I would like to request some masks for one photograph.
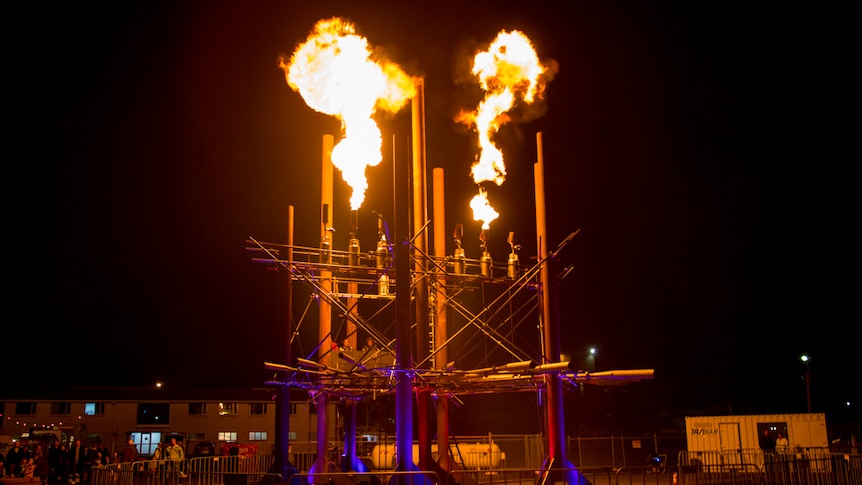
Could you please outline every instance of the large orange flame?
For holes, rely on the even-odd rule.
[[[490,227],[490,223],[500,215],[489,203],[486,192],[480,187],[478,194],[471,199],[470,206],[473,211],[473,217],[474,221],[482,221],[482,230],[488,230]]]
[[[341,171],[343,179],[353,190],[350,201],[352,210],[357,210],[364,200],[367,188],[366,167],[379,165],[381,159],[382,134],[372,116],[379,109],[396,113],[417,93],[412,79],[392,62],[373,60],[367,39],[357,34],[353,24],[339,18],[320,20],[305,42],[297,47],[288,64],[281,60],[280,65],[291,88],[299,92],[308,105],[316,111],[336,117],[342,121],[344,136],[334,148],[331,157],[334,165]]]
[[[541,96],[544,88],[543,75],[546,71],[546,67],[542,65],[529,39],[521,32],[516,30],[511,32],[501,31],[490,45],[488,50],[477,54],[474,58],[472,73],[478,77],[481,86],[486,92],[486,96],[474,113],[462,114],[461,120],[474,125],[479,137],[480,152],[470,172],[476,185],[490,180],[499,186],[505,181],[506,171],[502,151],[495,146],[491,137],[510,119],[506,114],[519,99],[528,104],[533,103],[536,98]],[[483,229],[488,229],[489,220],[479,218],[486,217],[476,213],[476,207],[487,207],[495,219],[498,215],[491,207],[484,192],[480,188],[480,192],[472,201],[485,200],[484,204],[470,202],[474,212],[474,220],[483,220]]]

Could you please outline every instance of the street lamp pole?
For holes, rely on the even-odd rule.
[[[805,365],[805,377],[804,377],[806,388],[807,410],[808,414],[812,412],[811,394],[810,379],[810,358],[807,354],[803,354],[800,359]]]

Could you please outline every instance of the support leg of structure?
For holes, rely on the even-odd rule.
[[[356,438],[356,424],[357,420],[356,401],[350,399],[345,402],[344,411],[344,453],[341,459],[340,468],[342,472],[367,472],[367,466],[357,457]]]
[[[544,261],[540,272],[541,319],[543,334],[543,364],[560,362],[560,335],[558,313],[552,301],[554,282],[551,277],[550,266],[553,262],[547,258],[547,247],[546,211],[544,187],[544,167],[542,137],[541,131],[537,136],[537,161],[534,167],[538,261]],[[569,485],[589,485],[589,483],[566,458],[565,447],[565,432],[561,376],[549,373],[545,376],[546,388],[546,404],[547,435],[549,455],[543,472],[540,476],[537,485],[552,485],[558,482],[564,482]]]
[[[282,483],[286,483],[298,471],[292,464],[289,459],[290,442],[289,437],[290,423],[290,388],[286,386],[281,386],[276,393],[274,463],[268,472],[280,475]],[[285,331],[283,335],[283,358],[286,363],[291,362],[291,346],[290,341],[293,333],[292,304],[293,295],[292,284],[292,276],[289,270],[282,268],[279,272],[279,285],[283,285],[282,292],[284,303]],[[294,208],[291,204],[288,208],[288,216],[287,259],[290,264],[293,260],[294,228]]]

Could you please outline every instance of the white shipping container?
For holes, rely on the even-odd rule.
[[[773,439],[779,431],[788,439],[790,450],[817,448],[828,448],[828,442],[824,413],[811,413],[807,414],[743,415],[686,417],[687,448],[689,452],[724,452],[748,450],[759,450],[759,439],[764,429],[769,431]]]

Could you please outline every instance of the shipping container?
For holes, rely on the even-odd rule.
[[[761,466],[771,460],[812,458],[821,453],[828,453],[828,442],[825,418],[824,413],[802,414],[746,415],[710,416],[686,417],[687,453],[688,459],[715,462],[717,457],[722,465],[732,464]],[[780,432],[787,440],[787,446],[776,449],[774,444]],[[763,450],[760,439],[767,435],[773,444],[771,449]]]

